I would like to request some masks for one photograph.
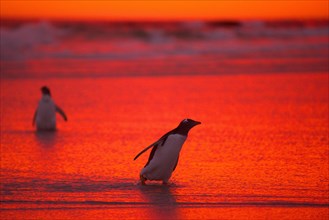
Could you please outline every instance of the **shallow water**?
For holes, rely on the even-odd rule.
[[[157,218],[216,219],[262,219],[267,218],[280,219],[326,219],[329,215],[328,185],[329,181],[328,164],[328,74],[272,74],[201,76],[121,77],[117,78],[1,79],[1,219],[92,219],[96,218],[153,219]],[[202,121],[201,125],[192,129],[183,147],[178,165],[167,187],[153,181],[147,186],[141,186],[138,182],[139,171],[147,161],[148,153],[133,161],[135,155],[166,132],[176,127],[180,121],[187,117]],[[68,117],[67,124],[58,116],[58,131],[53,133],[35,132],[32,126],[32,117],[40,95],[38,89],[45,83],[51,88],[55,102],[64,109]]]

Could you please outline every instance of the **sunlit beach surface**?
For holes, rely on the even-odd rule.
[[[6,80],[1,82],[2,95],[1,142],[1,200],[2,216],[6,218],[23,218],[31,216],[43,218],[91,218],[95,215],[102,217],[115,215],[127,218],[188,218],[215,218],[240,219],[250,215],[261,219],[264,215],[292,218],[296,215],[306,219],[325,219],[328,213],[328,76],[324,74],[303,75],[289,74],[271,75],[170,77],[155,77],[95,79],[56,79],[49,81],[56,92],[55,96],[66,109],[71,120],[66,124],[59,120],[59,130],[54,133],[36,133],[31,126],[31,117],[38,97],[25,92],[34,90],[45,80]],[[197,118],[204,123],[193,130],[183,148],[178,166],[168,187],[154,183],[150,186],[138,186],[138,175],[148,156],[143,154],[137,161],[132,161],[135,154],[165,132],[176,126],[178,121],[185,116]]]
[[[74,31],[61,36],[53,35],[58,29],[47,23],[1,27],[1,43],[5,41],[2,36],[16,36],[16,31],[32,34],[36,31],[32,25],[55,28],[48,32],[52,38],[48,41],[13,41],[6,47],[1,47],[1,219],[329,219],[329,208],[328,89],[327,59],[329,43],[322,25],[288,24],[269,27],[253,23],[252,28],[266,30],[262,35],[243,37],[235,34],[248,30],[242,24],[222,24],[202,33],[217,30],[219,37],[209,41],[210,35],[184,40],[160,32],[152,41],[129,36],[123,39],[121,44],[116,44],[119,38],[99,42],[99,37]],[[148,152],[133,162],[134,156],[141,150],[175,127],[187,116],[203,123],[192,129],[182,149],[178,165],[167,187],[153,181],[144,186],[139,184],[139,172],[147,161]],[[44,85],[50,86],[55,102],[64,108],[69,119],[67,123],[57,116],[57,132],[36,132],[32,125],[32,118],[40,96],[39,88]],[[115,53],[109,46],[120,45]],[[73,43],[86,43],[84,48]],[[219,39],[232,45],[222,45]],[[108,42],[104,50],[100,44]],[[156,45],[163,47],[156,52]],[[192,28],[201,28],[196,23]],[[25,44],[30,44],[28,53]],[[292,31],[286,37],[287,29]]]

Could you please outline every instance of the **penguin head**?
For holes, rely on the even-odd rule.
[[[177,133],[185,135],[187,135],[190,129],[197,125],[201,124],[201,122],[195,121],[196,120],[185,118],[187,119],[182,120],[176,129]]]
[[[47,95],[51,96],[51,94],[50,90],[47,86],[43,86],[42,88],[41,86],[41,91],[43,95]]]

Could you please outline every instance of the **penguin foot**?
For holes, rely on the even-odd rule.
[[[142,175],[140,175],[140,180],[142,185],[146,185],[145,182],[147,179]]]

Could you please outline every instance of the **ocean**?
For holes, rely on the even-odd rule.
[[[329,130],[328,23],[324,21],[287,21],[147,22],[97,22],[1,21],[1,61],[1,194],[0,219],[329,219]],[[181,152],[179,163],[168,185],[149,181],[146,186],[139,185],[139,173],[147,161],[148,151],[134,162],[135,155],[180,123],[185,118],[191,118],[203,123],[191,130]],[[54,101],[64,110],[68,117],[67,123],[58,115],[56,132],[36,132],[32,124],[33,115],[41,95],[39,88],[46,84],[51,90]]]

